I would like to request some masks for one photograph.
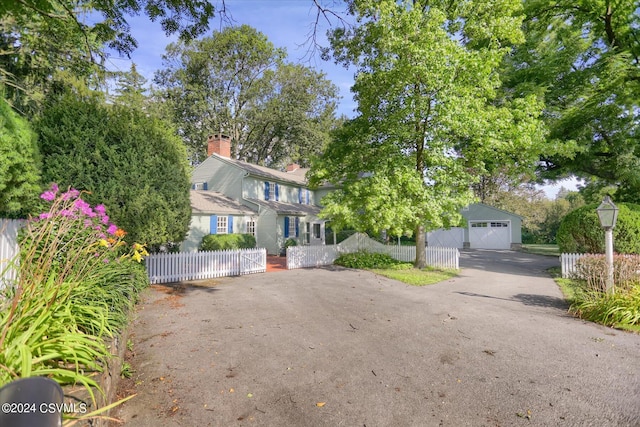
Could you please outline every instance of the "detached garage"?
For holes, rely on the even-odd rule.
[[[469,248],[484,249],[520,249],[522,242],[522,218],[518,215],[480,203],[477,203],[463,209],[461,213],[466,222],[465,242],[464,246]]]
[[[522,218],[518,215],[480,203],[476,203],[464,208],[461,212],[465,222],[465,227],[446,230],[436,230],[427,234],[427,245],[432,246],[454,246],[450,244],[442,244],[446,241],[453,239],[463,241],[453,247],[460,247],[478,249],[520,249],[522,242]]]

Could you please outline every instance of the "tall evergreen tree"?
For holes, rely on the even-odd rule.
[[[68,92],[50,100],[36,126],[43,160],[43,181],[56,182],[62,188],[69,186],[88,192],[85,197],[92,204],[104,204],[113,221],[128,232],[127,240],[145,243],[153,247],[170,242],[179,242],[183,240],[188,229],[190,218],[190,202],[189,198],[190,176],[184,147],[173,129],[160,120],[140,109],[121,105],[108,105],[95,95],[81,96],[77,93]]]

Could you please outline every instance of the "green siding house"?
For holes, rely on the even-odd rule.
[[[317,217],[320,211],[319,198],[314,191],[308,188],[305,175],[307,170],[290,164],[285,172],[248,163],[230,158],[231,140],[224,136],[209,136],[208,147],[209,157],[192,172],[192,189],[191,193],[192,217],[189,234],[181,247],[181,251],[196,251],[204,235],[209,234],[238,233],[249,233],[255,236],[258,247],[265,247],[269,254],[278,254],[284,246],[285,241],[290,238],[295,239],[298,244],[324,245],[325,221]]]

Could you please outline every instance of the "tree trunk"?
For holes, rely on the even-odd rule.
[[[418,225],[415,230],[416,252],[416,258],[414,264],[415,267],[421,269],[426,267],[426,250],[425,231],[423,225]]]

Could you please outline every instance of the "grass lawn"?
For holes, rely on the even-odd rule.
[[[427,268],[421,270],[414,268],[404,269],[400,270],[396,269],[371,269],[371,271],[377,274],[415,286],[423,286],[437,283],[457,276],[457,272],[452,270],[440,270],[427,267]]]
[[[560,254],[558,246],[554,244],[526,244],[522,246],[522,250],[525,252],[540,255],[555,256],[559,256]]]

